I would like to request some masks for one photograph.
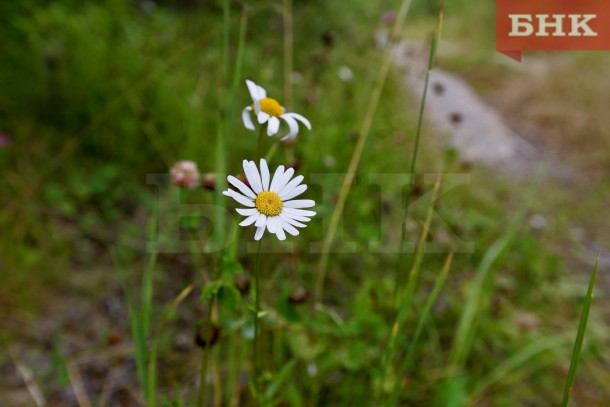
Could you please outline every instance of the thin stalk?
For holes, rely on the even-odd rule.
[[[142,309],[144,328],[145,337],[149,337],[152,311],[154,272],[158,253],[155,246],[151,245],[153,248],[151,251],[148,263],[143,276],[143,289]],[[148,224],[148,242],[156,242],[156,230],[158,222],[158,206]]]
[[[147,407],[156,407],[156,398],[157,372],[157,363],[158,345],[158,341],[156,337],[152,341],[151,348],[149,352],[148,369],[148,374],[147,383],[148,387],[147,396]]]
[[[226,173],[228,125],[222,126],[223,118],[227,118],[231,110],[230,103],[233,101],[225,93],[223,88],[227,87],[227,79],[229,63],[230,17],[230,7],[229,0],[223,0],[223,26],[222,49],[222,62],[220,76],[221,89],[219,91],[223,103],[220,111],[219,120],[216,137],[215,166],[215,172],[217,175],[217,181],[215,201],[217,208],[215,212],[215,222],[214,226],[215,248],[217,249],[223,246],[225,234],[226,217],[224,207],[224,196],[221,192],[226,189]],[[225,123],[230,123],[228,118]]]
[[[226,389],[227,391],[227,398],[229,406],[235,406],[234,401],[234,394],[236,390],[237,386],[237,378],[239,370],[238,357],[238,353],[240,348],[239,339],[240,334],[232,334],[229,338],[229,342],[227,355],[228,361],[228,380]]]
[[[339,196],[332,215],[328,229],[323,242],[321,257],[317,266],[317,276],[314,294],[314,302],[321,302],[323,298],[324,283],[327,269],[329,254],[345,204],[348,195],[361,159],[364,147],[368,138],[373,119],[377,110],[379,100],[393,60],[393,54],[391,48],[386,54],[385,58],[380,68],[377,78],[359,134],[358,140],[342,185]],[[398,38],[404,24],[405,19],[411,4],[412,0],[403,0],[400,7],[392,32],[392,38]]]
[[[202,356],[200,362],[200,378],[197,407],[205,407],[205,392],[207,371],[209,355],[209,351],[205,349],[202,349]]]
[[[201,353],[202,351],[200,362],[200,379],[198,395],[197,402],[198,407],[205,407],[205,394],[207,373],[209,357],[212,348],[210,347],[208,348],[202,348]],[[207,317],[207,321],[211,321],[213,305],[212,303],[215,299],[212,299],[209,307]],[[209,340],[205,342],[209,344]]]
[[[571,395],[574,382],[575,381],[576,371],[584,339],[593,297],[593,291],[595,284],[599,260],[599,254],[591,275],[585,300],[582,311],[577,334],[572,354],[570,366],[564,389],[564,394],[562,403],[562,407],[567,407]]]
[[[409,344],[405,358],[398,370],[397,378],[394,384],[394,388],[388,401],[385,405],[389,407],[397,405],[398,398],[400,393],[401,385],[401,379],[406,373],[411,366],[415,352],[415,347],[431,312],[433,306],[445,282],[452,263],[453,253],[452,252],[448,255],[441,272],[436,279],[433,289],[427,300],[418,322],[418,324],[414,334]]]
[[[264,156],[264,139],[266,131],[266,125],[261,125],[259,130],[258,143],[258,150],[257,148],[259,158],[263,158]]]
[[[248,16],[246,8],[244,7],[241,14],[240,21],[240,27],[238,37],[238,42],[236,58],[233,75],[231,89],[229,96],[229,101],[227,111],[226,124],[225,122],[226,129],[225,129],[227,144],[230,144],[233,131],[235,113],[235,101],[239,86],[242,81],[242,73],[245,50],[245,39],[247,31]]]
[[[259,320],[259,316],[261,308],[260,298],[260,257],[262,245],[262,238],[259,242],[257,252],[255,270],[255,289],[254,293],[255,297],[254,301],[255,305],[254,326],[253,354],[254,368],[253,381],[254,379],[255,397],[256,405],[261,407],[261,395],[262,397],[260,386],[260,354],[259,350],[260,332],[261,327]]]
[[[156,403],[156,369],[157,363],[156,358],[157,356],[158,336],[150,337],[151,328],[153,293],[154,274],[158,252],[155,246],[153,245],[148,264],[143,275],[142,296],[142,312],[143,338],[145,341],[150,340],[152,344],[150,349],[145,351],[147,362],[147,371],[144,390],[147,402],[147,406],[155,407]],[[159,208],[157,206],[148,226],[148,242],[155,242],[158,219]]]
[[[422,261],[425,250],[425,244],[432,220],[434,209],[434,204],[440,185],[440,172],[436,180],[434,188],[432,192],[431,201],[417,247],[416,259],[409,273],[407,284],[405,291],[397,298],[401,299],[399,308],[394,322],[392,328],[382,363],[382,386],[391,368],[391,364],[397,350],[397,340],[407,316],[407,313],[410,308],[416,285],[419,275]]]
[[[401,228],[400,247],[397,258],[397,263],[395,271],[396,274],[395,281],[398,282],[398,274],[403,270],[405,255],[405,239],[406,229],[405,225],[408,219],[412,187],[415,182],[415,174],[421,136],[423,126],[425,106],[427,97],[430,73],[433,68],[437,50],[440,39],[442,27],[444,10],[444,2],[439,12],[435,29],[431,42],[430,50],[427,69],[425,75],[423,91],[420,103],[414,146],[410,164],[409,174],[410,180],[408,187],[405,193],[406,206],[404,211],[403,220],[401,224]],[[400,285],[396,284],[397,289]]]
[[[230,27],[230,0],[222,0],[223,12],[223,44],[222,65],[223,73],[225,74],[229,72],[229,67]]]
[[[272,145],[272,146],[267,153],[265,157],[266,161],[269,161],[273,156],[277,150],[278,148],[278,144],[280,143],[279,141]]]
[[[284,0],[283,5],[284,44],[284,101],[289,111],[292,111],[293,103],[292,72],[293,72],[294,48],[293,21],[292,0]]]

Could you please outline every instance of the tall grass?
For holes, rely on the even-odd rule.
[[[134,290],[129,282],[121,260],[116,249],[112,251],[116,269],[125,292],[129,315],[130,324],[134,342],[137,376],[147,407],[156,407],[157,396],[156,391],[157,367],[156,355],[158,335],[151,336],[151,324],[153,317],[153,311],[154,273],[158,255],[156,247],[152,247],[146,268],[143,274],[140,294]],[[148,232],[148,242],[157,242],[158,209],[149,221]],[[149,347],[149,340],[152,345]]]
[[[391,47],[387,52],[379,70],[373,91],[369,100],[368,107],[358,134],[358,138],[336,203],[322,245],[322,250],[320,259],[317,266],[316,275],[316,281],[314,291],[314,302],[320,302],[323,300],[324,288],[329,256],[340,219],[355,176],[368,138],[374,116],[375,116],[384,85],[392,64],[393,56]],[[411,0],[403,0],[397,14],[391,35],[391,39],[397,39],[402,31],[405,20],[411,4]]]
[[[493,293],[493,280],[496,264],[501,255],[508,249],[513,242],[524,219],[533,202],[546,170],[544,166],[541,166],[534,181],[525,195],[521,207],[501,235],[486,251],[476,270],[454,335],[453,342],[449,358],[449,370],[450,376],[444,384],[444,389],[441,393],[449,405],[459,405],[459,401],[464,400],[466,396],[461,377],[463,367],[471,351],[476,334],[477,326],[477,321]]]
[[[599,261],[599,256],[598,254],[590,279],[580,319],[571,359],[569,369],[564,388],[562,407],[567,407],[571,396],[572,390],[575,380],[577,368],[583,344],[593,297],[593,290],[595,285]]]
[[[398,276],[402,269],[405,257],[405,239],[406,229],[405,225],[408,219],[411,197],[411,189],[415,182],[415,174],[421,136],[424,120],[424,115],[426,102],[428,91],[430,74],[434,66],[442,31],[444,10],[444,0],[438,13],[436,26],[432,36],[427,67],[424,80],[424,84],[420,101],[419,111],[412,155],[409,170],[410,182],[405,194],[406,205],[404,211],[403,221],[401,224],[400,247],[397,258],[397,265],[395,270],[396,276],[396,287],[399,287],[398,280]]]

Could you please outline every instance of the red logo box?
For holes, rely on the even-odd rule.
[[[521,62],[521,51],[528,50],[610,50],[610,1],[606,0],[496,0],[496,46],[497,50]]]

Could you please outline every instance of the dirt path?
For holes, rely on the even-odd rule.
[[[431,72],[425,109],[427,125],[433,127],[446,143],[457,150],[462,160],[474,164],[481,164],[503,173],[508,173],[518,178],[526,178],[532,176],[543,161],[547,161],[549,166],[549,175],[561,183],[575,186],[589,181],[588,176],[571,167],[562,160],[545,150],[544,145],[534,145],[511,128],[499,109],[485,101],[472,87],[467,81],[452,73],[436,68]],[[427,60],[426,47],[414,42],[403,41],[393,45],[394,63],[404,74],[406,88],[415,100],[420,100],[423,89]],[[586,252],[577,262],[586,269],[590,270],[598,253],[600,254],[600,267],[604,269],[610,268],[610,254],[604,253],[603,244],[595,239],[585,237],[581,243]],[[533,78],[538,78],[550,69],[543,60],[523,66]],[[610,278],[602,278],[603,285],[610,288]],[[574,189],[573,193],[577,195],[578,191]],[[584,235],[589,235],[585,229]]]

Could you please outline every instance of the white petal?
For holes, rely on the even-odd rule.
[[[245,195],[255,200],[256,196],[248,186],[238,179],[232,176],[228,176],[227,179],[231,185],[232,185]]]
[[[284,173],[280,179],[278,181],[275,186],[275,189],[271,189],[272,192],[276,192],[276,193],[282,190],[287,184],[290,179],[293,175],[294,173],[294,169],[292,168],[288,168]]]
[[[241,204],[248,207],[254,207],[255,205],[252,199],[250,199],[233,190],[226,190],[228,191],[223,191],[223,194],[231,197]]]
[[[299,232],[296,228],[286,221],[282,220],[281,221],[281,227],[292,236],[296,236],[300,233]]]
[[[260,212],[259,214],[257,210],[256,213],[252,215],[251,215],[241,222],[238,224],[241,226],[248,226],[254,223],[259,219],[260,215]]]
[[[257,85],[253,82],[249,80],[246,80],[246,84],[248,88],[249,92],[254,104],[255,110],[255,114],[256,112],[257,116],[260,111],[260,105],[259,100],[261,99],[259,96],[258,89]]]
[[[258,227],[256,231],[254,239],[257,241],[261,239],[264,233],[265,229],[264,225],[263,227]]]
[[[289,133],[286,135],[282,137],[282,140],[290,139],[294,139],[298,133],[298,124],[294,118],[286,114],[284,114],[280,116],[287,124],[289,128]]]
[[[245,127],[250,130],[255,130],[255,127],[253,123],[251,118],[250,113],[252,109],[249,105],[242,110],[242,120],[244,124]]]
[[[280,122],[278,118],[273,116],[269,118],[267,132],[268,136],[272,136],[278,132],[279,130]]]
[[[270,187],[269,191],[271,191],[275,192],[277,189],[276,187],[278,183],[281,179],[284,173],[284,166],[280,165],[276,170],[273,176]]]
[[[241,215],[246,216],[250,216],[256,213],[258,213],[258,210],[255,208],[236,208],[236,211]]]
[[[278,194],[281,198],[283,193],[284,194],[285,194],[289,192],[293,189],[298,185],[299,185],[304,178],[302,175],[296,177],[287,184]]]
[[[284,222],[288,223],[297,227],[302,227],[302,228],[306,227],[306,225],[301,223],[294,219],[287,216],[282,212],[279,216]]]
[[[298,217],[311,217],[316,215],[316,212],[308,210],[300,209],[288,208],[284,207],[282,211],[284,213],[296,219],[298,219]],[[308,221],[309,219],[308,220],[304,220],[304,221]]]
[[[255,164],[253,161],[249,162],[246,160],[244,160],[243,165],[244,171],[249,182],[250,186],[255,193],[258,194],[262,191],[262,186],[261,179]]]
[[[259,111],[257,115],[257,119],[260,125],[268,121],[270,117],[270,115],[262,111]]]
[[[310,123],[308,119],[307,119],[303,116],[297,113],[292,113],[294,112],[290,113],[286,113],[285,115],[287,115],[301,122],[310,130],[312,128]]]
[[[277,224],[275,222],[275,217],[268,217],[266,222],[267,230],[271,233],[276,233]]]
[[[276,216],[268,218],[267,229],[271,233],[275,233],[279,240],[285,240],[286,238],[282,225],[280,218]]]
[[[307,185],[302,184],[291,190],[283,195],[280,195],[280,200],[285,201],[291,199],[301,194],[307,189]]]
[[[266,90],[262,87],[258,85],[257,86],[257,87],[259,99],[263,99],[267,97],[267,93]]]
[[[279,218],[275,217],[276,222],[276,228],[275,226],[276,231],[275,233],[278,238],[278,239],[282,241],[286,239],[286,236],[284,230],[282,226],[281,221]]]
[[[289,208],[306,208],[311,207],[315,205],[315,202],[312,200],[291,200],[293,201],[289,201],[283,202],[283,206]]]
[[[264,227],[267,223],[268,225],[268,217],[264,214],[261,213],[259,217],[256,222],[255,226],[258,227]]]
[[[260,170],[262,185],[264,191],[269,191],[270,174],[267,163],[265,159],[261,159],[260,162]]]

